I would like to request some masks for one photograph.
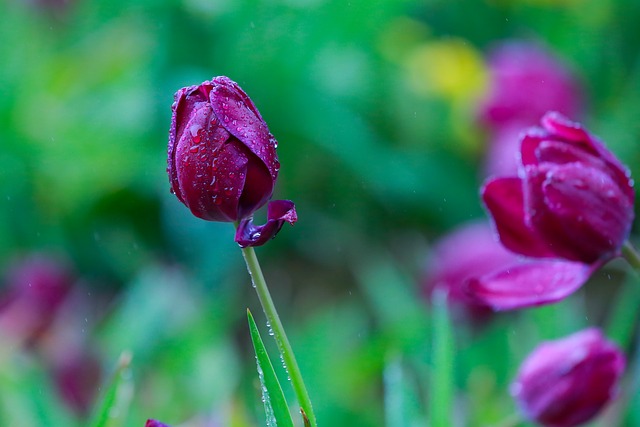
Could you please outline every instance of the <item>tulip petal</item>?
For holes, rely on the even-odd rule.
[[[580,124],[571,121],[557,112],[548,112],[542,119],[543,127],[550,132],[556,137],[562,138],[574,144],[606,162],[608,170],[623,190],[628,198],[633,201],[635,195],[632,186],[632,182],[630,178],[630,171],[618,159],[613,153],[606,148],[605,144],[585,130]]]
[[[288,200],[277,200],[269,203],[267,217],[267,222],[263,225],[256,226],[253,222],[253,218],[246,218],[240,221],[235,236],[235,240],[241,247],[260,246],[276,236],[286,221],[292,225],[297,221],[297,215],[294,203]]]
[[[248,147],[264,164],[268,170],[274,184],[280,166],[276,154],[276,141],[257,111],[253,103],[247,104],[248,96],[241,90],[237,84],[222,84],[214,86],[210,94],[210,101],[214,111],[227,131]]]
[[[468,291],[471,297],[497,311],[509,310],[542,305],[558,301],[570,295],[582,286],[588,279],[596,267],[586,264],[575,262],[552,260],[537,260],[516,264],[499,272],[471,279],[468,284]]]
[[[168,425],[152,419],[148,419],[145,424],[145,427],[169,427]]]
[[[564,234],[579,255],[580,260],[590,262],[607,255],[614,255],[629,235],[631,223],[634,215],[633,207],[620,188],[608,174],[596,168],[585,167],[580,163],[557,166],[550,172],[542,187],[547,209],[564,232]]]
[[[556,254],[534,233],[527,223],[524,208],[524,199],[521,179],[514,177],[492,179],[486,183],[482,191],[482,198],[487,208],[491,214],[501,242],[505,247],[512,251],[523,255],[537,257],[552,257]]]

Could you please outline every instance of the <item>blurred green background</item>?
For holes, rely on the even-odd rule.
[[[485,216],[478,197],[487,135],[475,120],[478,103],[488,87],[486,52],[497,42],[510,39],[533,40],[548,47],[568,64],[586,90],[584,122],[638,175],[640,123],[640,3],[635,0],[185,0],[95,1],[3,0],[0,7],[0,266],[4,271],[16,258],[39,251],[68,258],[76,274],[82,300],[69,307],[57,334],[70,334],[97,353],[105,382],[123,351],[130,351],[133,359],[112,425],[142,426],[149,417],[177,426],[264,426],[259,388],[245,315],[248,306],[267,331],[230,225],[199,221],[170,193],[166,171],[166,146],[174,91],[223,74],[238,82],[254,101],[279,142],[280,174],[274,197],[295,200],[300,221],[257,252],[301,365],[321,426],[425,426],[434,401],[428,386],[439,369],[430,341],[433,322],[419,284],[432,242],[463,222]],[[456,327],[453,370],[456,394],[452,402],[456,425],[493,426],[516,411],[506,389],[519,363],[540,339],[558,337],[584,326],[609,322],[605,304],[590,305],[589,291],[601,302],[615,299],[624,266],[615,264],[584,291],[559,305],[500,317],[480,332]],[[47,351],[9,344],[0,356],[0,425],[11,426],[85,425],[85,418],[68,409],[47,370]],[[637,305],[627,304],[616,323],[623,344],[632,333]],[[640,404],[626,414],[628,425],[640,425]],[[622,299],[638,302],[634,292]]]

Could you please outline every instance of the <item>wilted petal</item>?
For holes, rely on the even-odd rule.
[[[296,214],[294,203],[288,200],[279,200],[270,202],[268,206],[267,221],[264,225],[256,226],[253,222],[253,218],[247,218],[240,221],[236,233],[235,240],[241,247],[260,246],[264,244],[275,236],[286,222],[292,225],[297,221],[297,212]]]
[[[595,267],[582,263],[552,260],[537,260],[513,265],[499,272],[471,279],[468,284],[468,291],[473,298],[497,311],[517,309],[541,305],[558,301],[568,296],[581,287],[588,279]]]
[[[495,179],[486,183],[482,191],[482,197],[485,204],[492,216],[501,241],[503,245],[514,252],[524,255],[538,257],[548,257],[556,255],[548,247],[528,226],[524,209],[524,199],[521,179],[513,177]]]

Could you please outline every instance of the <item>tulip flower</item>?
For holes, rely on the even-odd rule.
[[[523,363],[511,388],[511,392],[526,418],[547,427],[573,427],[591,420],[616,396],[619,381],[625,368],[625,358],[622,352],[612,343],[605,339],[598,329],[592,328],[574,334],[559,340],[546,342],[538,346]]]
[[[423,286],[429,298],[436,289],[446,292],[448,302],[456,316],[462,319],[474,322],[486,320],[493,311],[485,305],[470,297],[466,291],[469,280],[491,274],[518,263],[520,257],[504,248],[497,240],[494,232],[488,222],[472,222],[456,229],[434,245],[423,282]]]
[[[226,77],[220,76],[196,86],[182,88],[175,95],[168,148],[168,173],[172,191],[182,203],[186,205],[196,217],[211,221],[248,223],[243,228],[252,228],[252,214],[268,202],[272,195],[280,166],[276,152],[277,143],[259,112],[247,94],[234,82]],[[279,231],[284,221],[294,223],[296,217],[293,203],[289,202],[291,207],[283,213],[279,206],[268,211],[284,214],[280,216],[269,215],[267,219],[269,226],[260,232],[260,238],[249,238],[242,233],[236,234],[236,241],[243,246],[257,246],[265,242]]]
[[[621,249],[629,235],[634,215],[634,192],[628,171],[604,145],[581,126],[556,113],[547,113],[542,120],[542,128],[533,128],[523,134],[521,141],[519,175],[489,179],[482,191],[483,200],[492,217],[502,244],[512,252],[533,258],[520,266],[474,280],[470,286],[470,292],[480,301],[497,309],[512,309],[548,303],[564,298],[584,284],[593,271],[609,260],[621,254]]]
[[[0,298],[0,330],[28,343],[32,344],[40,338],[50,327],[60,308],[66,299],[75,279],[67,263],[53,256],[42,254],[32,254],[15,263],[7,272],[5,277],[8,287],[6,291]]]
[[[490,80],[489,89],[486,96],[479,106],[479,120],[489,132],[490,143],[488,147],[486,166],[488,174],[499,174],[516,173],[517,169],[518,135],[522,130],[537,123],[540,117],[548,111],[557,111],[572,118],[581,116],[584,104],[582,91],[577,79],[565,64],[541,45],[519,41],[510,41],[499,45],[491,51],[488,57]]]

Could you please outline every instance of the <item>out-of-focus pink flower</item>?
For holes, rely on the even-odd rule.
[[[472,295],[480,301],[499,310],[527,307],[556,301],[567,296],[584,284],[593,271],[612,258],[619,255],[621,247],[628,237],[634,216],[634,193],[628,171],[603,144],[590,134],[579,124],[571,122],[557,113],[547,113],[542,120],[542,128],[532,128],[522,136],[519,176],[489,179],[482,191],[482,197],[490,213],[503,245],[514,252],[535,259],[492,276],[485,276],[471,282],[469,288]]]
[[[590,421],[610,401],[615,397],[620,379],[625,367],[625,358],[622,352],[612,343],[606,340],[598,329],[588,329],[558,340],[546,342],[538,346],[523,363],[511,388],[511,393],[527,418],[547,427],[572,427]]]
[[[73,411],[82,416],[86,416],[91,409],[95,399],[102,376],[102,367],[99,359],[95,353],[85,348],[67,348],[65,352],[58,355],[57,359],[48,361],[56,387],[62,399]]]
[[[561,61],[539,45],[525,42],[508,42],[497,47],[489,54],[490,89],[486,98],[481,104],[480,113],[481,121],[493,130],[515,123],[527,126],[535,124],[543,114],[550,110],[557,111],[565,115],[573,117],[580,115],[582,111],[583,97],[581,89],[575,78]]]
[[[1,297],[0,310],[0,330],[7,334],[29,343],[36,339],[48,329],[62,304],[67,296],[74,280],[71,270],[67,263],[56,257],[43,254],[34,254],[19,261],[9,269],[5,277],[7,288],[5,294]]]
[[[489,141],[485,167],[488,175],[498,175],[515,174],[517,170],[517,154],[519,150],[519,133],[524,129],[535,124],[548,111],[557,111],[569,117],[580,117],[583,111],[584,97],[577,80],[562,61],[538,44],[512,41],[499,45],[489,55],[490,88],[485,99],[481,102],[479,110],[479,119],[489,132]]]
[[[445,292],[449,303],[456,316],[467,320],[476,321],[484,320],[493,310],[469,296],[467,290],[469,280],[497,272],[509,266],[519,263],[518,256],[507,250],[498,242],[495,233],[487,222],[478,221],[463,225],[437,242],[433,249],[423,281],[425,291],[429,297],[437,290]]]

